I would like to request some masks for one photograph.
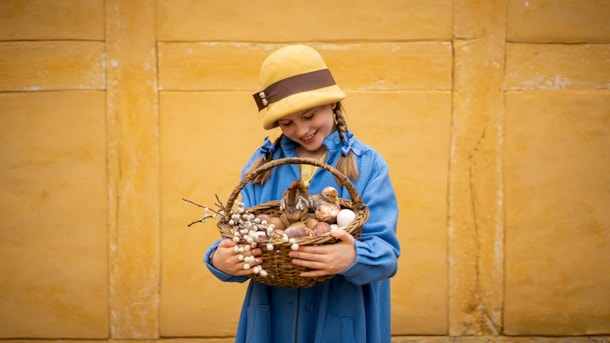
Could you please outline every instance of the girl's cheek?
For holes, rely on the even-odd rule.
[[[294,129],[293,129],[290,127],[281,127],[282,133],[286,136],[290,138],[294,135]]]

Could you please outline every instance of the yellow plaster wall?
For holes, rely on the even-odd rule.
[[[245,285],[222,284],[209,274],[200,260],[207,246],[218,237],[214,222],[185,227],[202,213],[181,201],[182,197],[212,205],[215,193],[225,199],[237,184],[240,167],[264,137],[250,94],[258,90],[257,69],[268,53],[286,43],[303,42],[320,49],[348,97],[345,102],[350,129],[384,155],[390,166],[400,205],[399,237],[403,251],[392,287],[392,329],[395,342],[565,342],[608,342],[610,333],[610,155],[610,2],[602,0],[493,0],[276,1],[114,0],[5,0],[0,2],[0,208],[0,233],[0,339],[134,340],[184,342],[231,342]]]

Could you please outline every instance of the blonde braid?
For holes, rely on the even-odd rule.
[[[353,152],[350,150],[347,156],[341,155],[337,163],[337,169],[340,171],[353,181],[357,179],[359,175]],[[348,129],[345,118],[343,114],[343,107],[339,101],[334,110],[337,129],[341,140],[345,145],[345,135]]]
[[[257,168],[272,160],[273,155],[270,151],[264,156],[259,157],[256,161],[254,161],[245,174],[249,174]],[[250,182],[253,184],[263,184],[270,178],[271,168],[262,173],[255,176]],[[281,134],[273,143],[274,146],[277,147],[279,146],[282,136]]]

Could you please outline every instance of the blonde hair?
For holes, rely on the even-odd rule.
[[[350,179],[353,181],[357,179],[359,174],[353,152],[350,150],[346,157],[342,154],[338,160],[336,168]],[[335,118],[335,122],[339,136],[343,144],[347,144],[345,136],[348,130],[348,129],[344,114],[343,115],[344,110],[341,102],[337,102],[337,106],[333,110]],[[254,161],[245,174],[249,174],[254,170],[267,162],[272,160],[273,156],[273,152],[268,152]],[[254,184],[264,184],[270,176],[271,170],[268,170],[255,176],[250,182]],[[277,149],[283,136],[283,133],[272,143]],[[336,183],[341,184],[338,179]]]
[[[349,150],[347,156],[341,155],[337,163],[336,168],[350,179],[353,181],[357,180],[359,174],[354,155],[353,151]],[[343,114],[344,110],[341,102],[338,102],[334,110],[336,124],[338,133],[343,144],[347,144],[345,136],[348,130],[347,124],[345,118]]]
[[[266,154],[260,157],[254,161],[245,174],[249,174],[256,169],[261,166],[268,161],[271,161],[273,157],[273,152],[267,152]],[[271,170],[269,169],[255,176],[251,181],[252,184],[264,184],[268,179],[270,175]],[[273,143],[273,144],[277,149],[283,136],[283,134],[277,137]]]

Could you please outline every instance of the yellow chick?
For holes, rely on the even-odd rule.
[[[328,186],[323,189],[321,193],[309,195],[309,211],[313,213],[316,211],[319,206],[325,203],[329,203],[340,207],[338,192],[333,186]]]

